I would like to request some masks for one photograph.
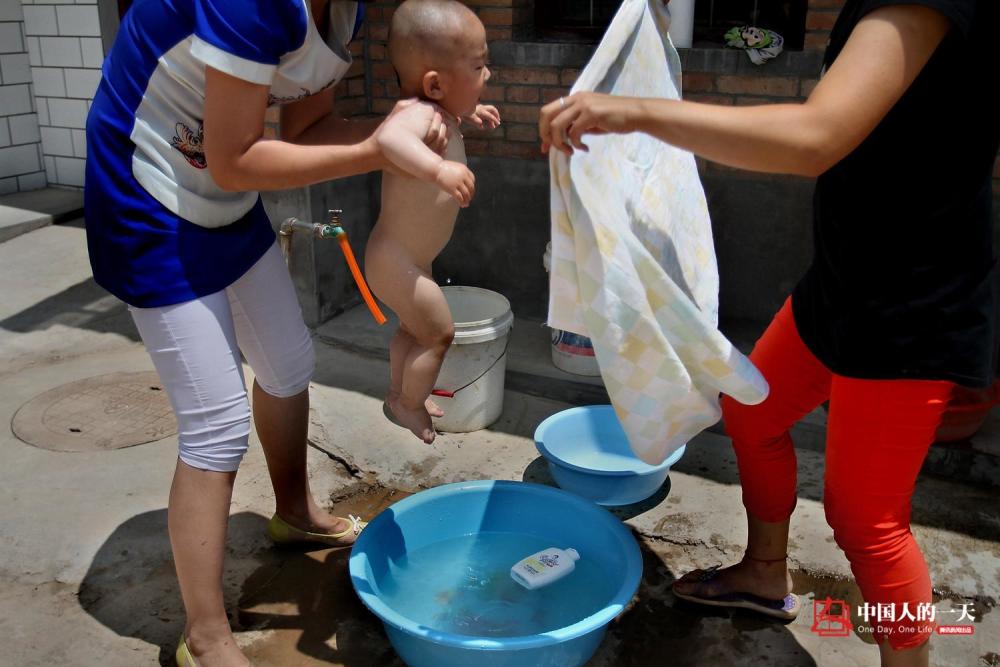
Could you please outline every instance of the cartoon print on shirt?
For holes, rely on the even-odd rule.
[[[181,122],[175,124],[175,135],[171,140],[171,146],[181,152],[192,166],[198,169],[205,169],[207,165],[203,147],[204,129],[203,123],[199,125],[197,133],[193,132],[189,127]]]

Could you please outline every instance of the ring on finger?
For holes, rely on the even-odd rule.
[[[561,109],[564,109],[566,105],[565,103],[565,99],[564,97],[560,97],[559,100]]]

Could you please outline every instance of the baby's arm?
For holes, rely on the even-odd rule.
[[[424,103],[417,103],[399,112],[385,123],[377,138],[378,143],[387,159],[404,171],[418,179],[436,184],[464,207],[471,201],[475,188],[475,178],[471,171],[462,163],[445,160],[426,146],[422,139],[435,112],[434,106]]]
[[[484,129],[493,130],[500,126],[501,122],[499,110],[494,105],[486,105],[478,104],[472,114],[462,117],[462,121],[470,124],[480,129]]]

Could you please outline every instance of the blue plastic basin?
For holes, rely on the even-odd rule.
[[[625,526],[608,512],[572,494],[546,486],[510,481],[476,481],[446,485],[412,495],[379,514],[360,535],[350,557],[350,571],[353,587],[365,605],[382,620],[396,652],[411,667],[569,667],[586,663],[602,641],[607,624],[619,615],[636,591],[642,574],[642,561],[637,543]],[[573,546],[583,558],[595,561],[613,580],[609,590],[614,591],[602,609],[567,626],[536,635],[491,638],[454,634],[415,622],[387,604],[380,591],[393,584],[393,566],[403,562],[407,554],[439,541],[484,532],[516,533],[542,537],[553,545]]]
[[[599,405],[573,408],[555,414],[543,421],[535,431],[536,448],[548,462],[551,474],[560,487],[589,499],[601,505],[618,506],[640,502],[655,493],[663,484],[670,469],[684,454],[685,446],[681,447],[658,466],[648,465],[631,452],[625,433],[611,405]]]

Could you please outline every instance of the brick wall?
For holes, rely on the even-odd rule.
[[[494,75],[483,95],[482,101],[500,106],[504,123],[499,129],[489,132],[466,131],[466,148],[469,155],[491,155],[535,159],[539,159],[537,126],[538,110],[541,105],[562,95],[575,79],[580,69],[553,63],[540,66],[514,62],[510,39],[530,31],[533,15],[533,6],[530,0],[466,0],[467,4],[478,14],[487,30],[487,38],[491,45],[491,69]],[[386,43],[392,13],[399,2],[394,0],[369,3],[366,23],[370,64],[369,109],[377,113],[386,113],[398,99],[399,91],[394,71],[388,59]]]
[[[543,159],[538,152],[537,120],[539,107],[566,94],[590,56],[591,46],[580,44],[546,44],[529,40],[533,29],[533,0],[465,0],[486,25],[491,51],[493,77],[484,94],[483,101],[499,106],[505,123],[495,132],[466,131],[468,154]],[[805,99],[818,81],[822,55],[844,0],[808,0],[804,51],[787,53],[761,67],[753,66],[741,52],[723,49],[681,49],[684,93],[687,99],[722,104],[759,104]],[[365,112],[386,113],[400,94],[386,50],[389,21],[400,0],[381,0],[369,3],[366,26],[367,67],[337,87],[338,106],[348,115]],[[1000,193],[1000,161],[994,168],[994,190]],[[701,165],[708,169],[725,169],[714,165]],[[355,53],[362,54],[364,49],[357,47]]]
[[[97,0],[80,0],[74,3],[67,0],[22,0],[25,20],[25,30],[39,120],[45,169],[49,184],[82,188],[86,153],[85,128],[87,114],[100,79],[104,54]]]
[[[5,194],[44,187],[46,178],[42,165],[38,119],[35,110],[32,92],[32,81],[24,30],[23,14],[20,0],[0,0],[0,194]]]
[[[538,111],[541,106],[566,94],[590,56],[592,45],[530,41],[533,25],[533,2],[529,0],[465,0],[486,26],[491,47],[492,79],[482,99],[500,107],[505,124],[494,132],[466,132],[468,154],[539,159],[537,125]],[[740,53],[718,49],[697,49],[681,51],[685,61],[685,90],[693,94],[690,98],[732,104],[745,104],[776,100],[799,99],[814,87],[820,64],[819,53],[826,43],[832,22],[844,0],[810,0],[807,18],[806,51],[782,57],[761,68],[756,68]],[[389,22],[399,0],[382,0],[368,4],[366,36],[369,60],[368,69],[367,111],[386,114],[398,97],[399,91],[386,51]],[[364,81],[341,84],[336,93],[352,93],[348,108],[355,108],[357,95]],[[795,61],[790,67],[780,65],[790,57]]]
[[[830,32],[840,11],[844,4],[844,0],[809,0],[806,21],[806,30],[804,50],[824,50],[829,37]]]
[[[541,269],[534,273],[531,257],[540,256],[548,237],[547,166],[539,152],[537,125],[539,107],[567,93],[593,52],[593,44],[557,42],[536,37],[533,0],[464,0],[484,21],[490,42],[492,78],[483,99],[500,107],[505,124],[497,131],[489,133],[466,132],[466,146],[482,184],[449,246],[435,264],[436,275],[505,292],[519,315],[543,317],[546,310]],[[780,305],[805,270],[811,255],[812,182],[808,179],[735,170],[701,160],[699,164],[712,216],[720,270],[722,318],[732,326],[746,326],[751,341]],[[762,67],[754,66],[743,52],[722,47],[681,49],[685,98],[706,102],[737,105],[803,100],[817,84],[824,50],[844,0],[808,0],[803,51],[787,51]],[[346,109],[357,109],[359,88],[364,85],[365,111],[385,113],[397,99],[398,91],[386,50],[389,21],[399,0],[377,0],[370,3],[365,35],[365,78],[343,84],[337,94],[351,94]],[[767,210],[772,214],[747,226],[746,211]],[[1000,169],[994,171],[996,190],[1000,194]],[[508,257],[529,258],[512,267]],[[747,257],[759,257],[777,261],[749,262]]]

